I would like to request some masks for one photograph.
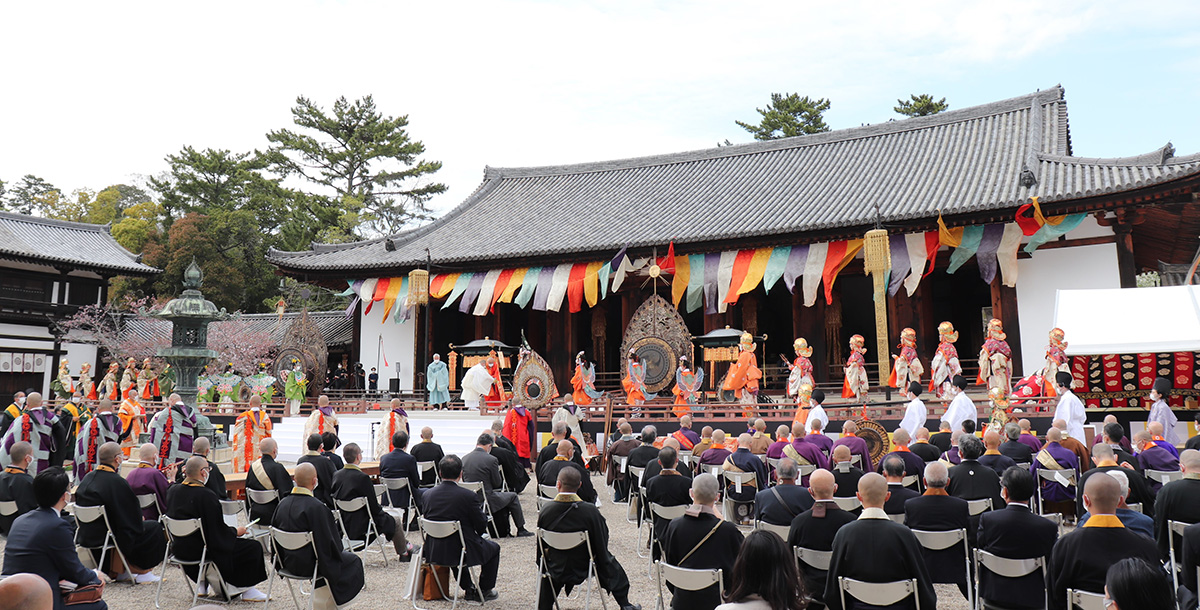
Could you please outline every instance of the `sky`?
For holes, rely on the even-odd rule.
[[[431,203],[441,213],[459,204],[481,184],[484,168],[553,165],[675,152],[753,140],[734,120],[755,123],[772,92],[795,92],[833,102],[824,119],[834,129],[888,121],[897,99],[928,92],[958,108],[1014,97],[1060,84],[1065,88],[1074,154],[1089,157],[1131,156],[1174,142],[1178,155],[1200,152],[1200,2],[1009,1],[1005,2],[575,2],[568,1],[330,2],[292,0],[285,2],[7,2],[0,10],[0,181],[35,173],[66,191],[130,182],[166,171],[164,157],[186,146],[244,151],[265,149],[267,131],[292,127],[290,109],[300,94],[327,108],[338,98],[371,95],[385,115],[408,115],[410,135],[426,144],[426,158],[445,164],[435,177],[450,188]]]

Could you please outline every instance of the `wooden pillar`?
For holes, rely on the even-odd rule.
[[[1133,242],[1132,235],[1133,225],[1126,222],[1118,222],[1112,226],[1116,237],[1116,245],[1120,282],[1122,288],[1136,288],[1136,277],[1137,271],[1133,251]]]
[[[1027,374],[1023,367],[1016,291],[1015,288],[1004,286],[998,274],[991,284],[991,299],[994,317],[1001,320],[1007,341],[1012,351],[1011,365],[1011,372],[1020,371],[1022,375]]]
[[[815,304],[811,307],[804,307],[803,302],[803,295],[798,285],[792,296],[793,339],[802,337],[806,339],[813,352],[811,359],[814,367],[814,382],[821,383],[829,381],[829,364],[826,357],[825,325],[824,316],[826,306],[823,295],[819,296]]]

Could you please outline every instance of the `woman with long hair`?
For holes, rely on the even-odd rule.
[[[1105,585],[1106,609],[1111,610],[1136,610],[1158,608],[1166,609],[1175,607],[1175,598],[1171,590],[1171,582],[1160,569],[1139,558],[1126,558],[1111,566],[1107,572]]]
[[[756,530],[745,538],[732,569],[732,586],[725,596],[727,602],[717,607],[717,610],[802,610],[808,606],[808,600],[793,557],[787,544],[775,533],[764,530]]]

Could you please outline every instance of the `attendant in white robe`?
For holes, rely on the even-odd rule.
[[[911,438],[915,438],[918,429],[925,427],[927,419],[927,409],[924,402],[919,398],[923,391],[923,385],[918,381],[914,380],[909,382],[908,390],[905,392],[905,396],[911,400],[906,407],[905,414],[899,426],[908,432]]]
[[[1082,442],[1084,441],[1084,426],[1086,422],[1086,416],[1085,407],[1078,397],[1073,394],[1071,387],[1073,380],[1071,373],[1060,371],[1055,375],[1055,383],[1059,396],[1059,400],[1053,417],[1056,421],[1060,419],[1065,422],[1067,435]]]
[[[952,380],[952,390],[954,397],[940,420],[949,423],[951,431],[962,430],[962,422],[967,420],[976,421],[978,417],[977,409],[965,391],[969,383],[960,375],[955,375]]]
[[[481,361],[470,368],[463,377],[461,399],[466,405],[468,409],[479,409],[481,401],[489,395],[495,382],[494,378]]]

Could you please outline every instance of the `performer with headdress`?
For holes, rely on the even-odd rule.
[[[552,416],[551,425],[556,424],[561,421],[569,427],[570,435],[582,447],[582,441],[581,420],[587,419],[587,410],[582,410],[574,403],[572,394],[568,394],[564,396],[564,403],[556,409]]]
[[[1167,402],[1167,396],[1172,387],[1169,378],[1157,377],[1154,382],[1148,400],[1153,402],[1149,408],[1148,422],[1158,422],[1164,427],[1163,439],[1173,447],[1177,447],[1181,443],[1175,428],[1178,420]]]
[[[195,410],[184,403],[179,394],[170,394],[167,400],[169,407],[156,413],[150,422],[151,436],[151,443],[157,446],[159,465],[163,468],[183,463],[191,456],[196,435],[197,420]]]
[[[66,400],[70,398],[75,390],[75,385],[69,371],[69,361],[65,358],[60,361],[58,372],[56,377],[51,384],[51,389],[55,392],[56,396],[59,400]]]
[[[129,388],[136,386],[138,373],[136,365],[136,359],[128,356],[124,370],[121,376],[119,387],[121,397],[125,397]]]
[[[756,347],[753,336],[745,331],[741,336],[739,344],[739,355],[737,361],[731,366],[722,386],[722,390],[733,392],[740,404],[747,405],[757,404],[757,395],[762,372],[757,366],[757,359],[755,353]],[[744,409],[744,414],[749,415],[749,411]]]
[[[585,356],[585,352],[581,351],[576,356],[576,361],[575,371],[571,381],[573,388],[573,396],[574,404],[582,406],[589,405],[603,397],[603,392],[597,391],[594,386],[595,378],[595,365]]]
[[[164,365],[164,369],[158,376],[157,380],[159,395],[171,395],[176,384],[175,372],[169,363]]]
[[[434,353],[427,369],[427,381],[428,403],[436,409],[440,408],[450,401],[449,388],[449,370],[445,362],[441,360],[440,354]]]
[[[864,401],[869,387],[869,383],[866,372],[864,355],[867,351],[864,346],[865,340],[863,336],[856,334],[849,339],[850,354],[844,369],[844,382],[842,394],[842,398],[852,398],[859,402]]]
[[[102,378],[99,389],[99,395],[112,401],[119,400],[120,395],[118,385],[119,364],[115,361],[110,363],[109,367],[106,373]]]
[[[1003,331],[1001,319],[993,318],[987,323],[987,337],[981,349],[979,356],[979,371],[976,382],[980,385],[986,384],[990,390],[998,387],[1006,397],[1011,390],[1011,372],[1010,365],[1012,353]]]
[[[78,435],[75,449],[74,468],[75,479],[79,481],[98,464],[97,455],[99,447],[108,442],[121,442],[128,436],[129,431],[123,427],[120,417],[112,411],[112,401],[107,398],[101,398],[96,409],[96,415],[89,420],[81,429]]]
[[[1065,340],[1065,332],[1060,328],[1054,328],[1049,333],[1049,343],[1046,350],[1046,365],[1042,375],[1045,396],[1052,397],[1057,395],[1054,381],[1059,370],[1070,373],[1068,359],[1065,353],[1068,344]]]
[[[298,415],[301,404],[306,394],[308,381],[298,359],[292,359],[292,370],[284,372],[284,388],[285,398],[288,404],[288,412],[290,416]]]
[[[802,385],[813,386],[813,366],[809,358],[814,350],[808,344],[805,338],[797,338],[793,344],[796,357],[792,363],[785,357],[781,356],[790,369],[787,387],[787,395],[796,399],[798,405],[799,397],[799,390]]]
[[[911,328],[904,328],[900,334],[900,342],[897,346],[901,350],[899,355],[894,357],[894,365],[888,383],[890,387],[904,389],[909,387],[911,381],[919,382],[924,370],[916,350],[916,331]]]
[[[698,405],[703,392],[702,388],[704,377],[704,373],[702,369],[693,370],[686,356],[680,356],[680,365],[676,372],[676,382],[673,392],[675,396],[675,406],[672,411],[678,417],[689,414],[693,408],[689,405]]]
[[[81,395],[88,400],[98,400],[98,395],[91,371],[91,363],[84,362],[81,367],[77,388]]]
[[[150,400],[160,395],[157,380],[158,376],[152,367],[151,359],[147,357],[144,360],[141,368],[138,373],[137,380],[137,391],[140,398],[144,400]]]
[[[215,384],[215,376],[210,371],[211,365],[205,365],[203,372],[197,377],[197,388],[198,392],[197,399],[197,403],[210,403],[214,402],[213,391]]]
[[[249,400],[249,409],[238,415],[233,425],[231,433],[232,457],[233,472],[248,472],[252,463],[261,458],[259,443],[264,439],[272,436],[273,423],[270,418],[261,408],[261,398],[256,395],[252,395]]]
[[[999,387],[993,387],[989,389],[989,397],[991,404],[991,409],[988,427],[994,428],[998,434],[1004,434],[1004,427],[1011,421],[1009,396]]]
[[[628,354],[625,377],[621,382],[627,396],[627,405],[642,405],[648,400],[653,400],[658,394],[647,393],[645,382],[645,371],[640,359],[632,349]]]
[[[251,396],[258,395],[264,402],[270,402],[274,394],[276,378],[268,373],[267,364],[259,362],[256,374],[243,378]]]
[[[146,416],[145,409],[139,401],[136,387],[132,385],[125,390],[125,395],[118,408],[118,416],[121,421],[123,429],[130,432],[121,444],[122,450],[126,457],[130,456],[134,448],[140,446],[139,436],[145,430]]]
[[[948,391],[954,376],[961,375],[962,370],[954,344],[957,340],[959,335],[954,329],[953,324],[947,320],[938,325],[939,344],[931,363],[931,372],[930,391],[934,392],[936,398],[943,398]]]
[[[240,399],[240,395],[243,379],[234,372],[234,367],[233,363],[228,363],[223,374],[218,377],[214,386],[215,397],[217,401],[223,407],[222,412],[232,412],[232,406],[234,402]]]
[[[390,409],[385,415],[376,433],[375,454],[376,460],[393,450],[392,439],[394,434],[399,431],[409,432],[409,425],[407,413],[399,398],[392,398],[390,402]]]

